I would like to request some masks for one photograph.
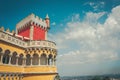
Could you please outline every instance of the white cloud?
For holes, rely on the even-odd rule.
[[[53,26],[55,26],[57,24],[54,22],[50,24]]]
[[[102,17],[102,16],[106,14],[106,12],[92,13],[94,12],[90,12],[86,13],[86,18],[85,16],[86,22],[89,22],[89,24],[93,24],[97,23],[98,19]]]
[[[66,23],[66,27],[64,31],[50,36],[52,40],[56,42],[58,47],[58,54],[61,54],[59,55],[58,56],[58,65],[59,69],[62,69],[64,70],[60,72],[65,75],[64,71],[66,71],[68,70],[68,73],[71,71],[80,69],[81,70],[88,64],[95,64],[113,61],[119,60],[120,56],[119,54],[120,52],[120,31],[120,20],[119,16],[120,12],[120,6],[116,6],[118,7],[113,8],[111,13],[109,15],[104,24],[100,24],[98,21],[98,19],[102,17],[105,13],[106,12],[102,12],[96,13],[90,12],[86,13],[86,15],[85,19],[81,22],[79,20],[79,15],[77,14],[73,16],[72,17],[72,21]],[[82,66],[80,65],[85,66],[82,68],[75,68],[75,66]],[[72,66],[68,69],[64,69],[65,68],[69,66]],[[89,66],[84,69],[91,67]],[[78,71],[80,75],[80,73],[83,73]],[[89,71],[88,73],[89,73],[93,71]],[[103,71],[106,71],[104,68]],[[77,22],[76,20],[77,18]],[[92,6],[92,3],[91,4]]]
[[[98,1],[96,2],[90,2],[85,4],[88,5],[86,4],[90,5],[94,10],[95,11],[97,11],[103,8],[104,8],[105,2]]]

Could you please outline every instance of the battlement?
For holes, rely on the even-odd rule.
[[[30,24],[32,25],[32,24],[36,25],[45,29],[47,29],[47,25],[46,21],[41,18],[40,19],[37,15],[36,17],[33,13],[31,14],[27,17],[20,21],[16,26],[17,30],[21,30],[22,29],[26,26]]]
[[[30,38],[32,40],[46,40],[47,38],[47,31],[49,30],[50,24],[49,16],[47,14],[46,17],[43,21],[43,19],[38,17],[39,16],[34,16],[36,15],[32,14],[28,16],[19,22],[16,26],[16,34],[26,37]]]

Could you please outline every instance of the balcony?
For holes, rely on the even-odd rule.
[[[13,36],[13,35],[3,31],[0,31],[0,40],[3,41],[7,42],[20,47],[25,48],[37,47],[41,48],[39,47],[43,48],[41,47],[46,47],[56,49],[56,44],[54,42],[46,40],[32,41],[34,40],[30,41],[32,40],[25,42],[27,41],[24,41],[20,39],[15,36]]]
[[[0,31],[0,40],[6,42],[16,45],[20,47],[27,46],[27,43],[18,38],[17,38],[11,34],[3,31]]]
[[[27,44],[27,48],[32,47],[48,47],[56,49],[56,44],[53,42],[45,40],[41,40],[43,41],[29,41]]]

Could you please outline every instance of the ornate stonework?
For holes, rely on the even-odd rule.
[[[7,80],[5,79],[12,80],[54,80],[54,79],[57,75],[56,60],[57,52],[56,45],[54,42],[46,40],[48,38],[46,38],[49,25],[49,18],[47,14],[46,18],[48,19],[44,20],[43,20],[37,16],[36,16],[33,14],[32,14],[30,15],[21,21],[16,25],[16,34],[13,30],[11,33],[9,29],[8,28],[5,32],[4,27],[1,27],[0,30],[0,80],[2,79]],[[41,35],[38,34],[37,37],[36,35],[34,35],[38,33],[43,34]],[[38,31],[37,33],[36,33],[34,32]],[[39,32],[40,31],[42,32]]]

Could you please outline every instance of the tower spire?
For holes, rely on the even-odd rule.
[[[47,13],[46,15],[46,19],[49,19],[49,17]]]
[[[45,19],[47,26],[48,29],[50,29],[50,20],[48,14],[46,14],[46,18]]]

